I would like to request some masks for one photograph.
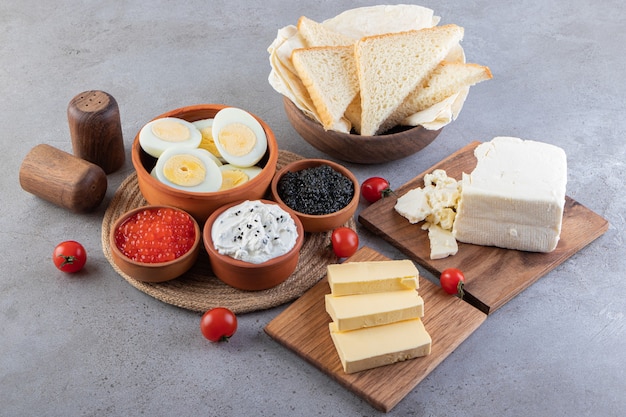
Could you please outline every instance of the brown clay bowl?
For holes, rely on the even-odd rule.
[[[245,199],[258,199],[265,196],[276,170],[279,149],[274,134],[268,125],[256,116],[253,115],[259,122],[263,128],[267,137],[267,150],[265,155],[257,165],[262,166],[262,171],[248,182],[232,189],[221,191],[201,193],[188,192],[170,187],[153,177],[150,173],[156,163],[156,159],[144,152],[139,143],[139,133],[135,138],[131,151],[132,162],[137,174],[139,188],[142,194],[149,204],[174,206],[186,211],[202,224],[215,209],[230,202]],[[180,118],[191,122],[214,117],[218,111],[229,106],[216,104],[202,104],[175,109],[154,118],[173,117]]]
[[[203,239],[205,248],[208,254],[212,270],[216,277],[225,283],[237,289],[252,291],[265,290],[276,286],[288,279],[295,270],[299,259],[299,253],[304,241],[304,231],[301,221],[289,211],[285,209],[293,219],[296,225],[298,235],[294,246],[288,253],[258,264],[251,263],[236,259],[219,253],[216,249],[211,235],[214,221],[225,211],[243,201],[228,203],[214,211],[207,220],[203,229]],[[262,199],[258,201],[268,204],[278,204],[275,202]]]
[[[294,128],[303,139],[317,149],[332,157],[348,162],[363,164],[376,164],[388,162],[404,158],[421,150],[435,140],[441,130],[428,130],[421,126],[409,127],[397,127],[384,134],[373,136],[364,136],[339,132],[330,130],[326,131],[320,123],[308,117],[288,98],[283,97],[284,106],[287,117]]]
[[[291,209],[303,224],[305,231],[310,232],[322,232],[331,230],[344,224],[353,216],[356,211],[360,196],[360,190],[359,183],[354,174],[345,167],[337,163],[323,159],[301,159],[288,164],[281,169],[274,177],[271,183],[270,188],[272,199],[277,202],[282,206]],[[316,167],[321,165],[327,165],[347,178],[353,183],[354,189],[354,193],[353,197],[347,205],[340,210],[329,214],[321,215],[313,215],[299,212],[288,206],[280,196],[278,190],[278,184],[282,177],[288,172],[296,172],[304,169]]]
[[[183,212],[182,210],[169,206],[159,206],[149,205],[133,209],[125,213],[116,220],[111,228],[109,236],[109,241],[112,258],[116,266],[122,271],[131,277],[139,281],[148,282],[162,282],[171,280],[180,276],[186,272],[195,264],[200,250],[201,232],[199,225],[192,216],[188,216],[192,222],[195,233],[195,239],[192,247],[183,255],[169,262],[151,263],[138,262],[129,258],[121,251],[116,242],[115,234],[122,224],[136,214],[147,209],[152,210],[167,208]]]

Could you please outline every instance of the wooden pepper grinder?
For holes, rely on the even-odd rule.
[[[84,213],[92,211],[102,202],[107,190],[107,178],[102,168],[97,165],[47,144],[40,144],[31,149],[22,162],[19,173],[19,181],[24,190],[57,205],[78,213]]]
[[[74,155],[80,158],[100,166],[106,174],[112,173],[121,167],[125,160],[125,152],[119,110],[116,100],[106,92],[95,90],[91,90],[79,94],[72,99],[68,106],[67,113]]]

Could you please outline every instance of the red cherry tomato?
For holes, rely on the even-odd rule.
[[[201,318],[200,327],[201,331],[205,338],[213,342],[227,341],[233,336],[237,329],[237,319],[234,313],[227,308],[221,307],[216,307],[205,312]]]
[[[343,258],[352,256],[357,251],[359,244],[359,239],[357,233],[352,229],[348,227],[340,227],[333,230],[331,237],[331,245],[334,252],[338,257]]]
[[[65,241],[58,244],[54,249],[52,258],[56,267],[63,272],[72,273],[80,271],[85,265],[87,256],[84,247],[79,243],[75,241]]]
[[[385,179],[381,177],[372,177],[367,179],[362,183],[361,188],[361,194],[367,202],[373,203],[393,193],[390,187],[390,183]]]
[[[441,274],[440,279],[440,283],[443,290],[449,294],[458,294],[462,299],[464,292],[463,288],[465,280],[464,274],[459,269],[453,268],[449,268],[444,270]]]

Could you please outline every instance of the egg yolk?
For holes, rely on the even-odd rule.
[[[240,185],[248,181],[249,177],[243,171],[235,169],[222,170],[222,183],[220,191],[230,189]]]
[[[200,129],[202,135],[202,139],[199,148],[204,149],[208,151],[215,156],[219,158],[221,155],[214,141],[211,126],[206,128]]]
[[[234,156],[244,156],[251,152],[256,143],[256,136],[252,130],[247,126],[241,123],[233,123],[226,126],[220,131],[218,140],[227,153]]]
[[[188,127],[182,124],[175,121],[164,120],[153,124],[152,129],[153,134],[160,139],[169,142],[181,142],[189,139],[191,135]]]
[[[206,175],[206,169],[202,161],[193,155],[185,154],[171,156],[165,163],[163,167],[163,174],[166,179],[179,186],[187,186],[191,187],[196,186],[204,182]]]

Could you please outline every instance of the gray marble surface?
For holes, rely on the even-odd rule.
[[[134,171],[130,159],[131,140],[144,123],[166,110],[197,103],[223,103],[242,107],[262,117],[273,128],[281,148],[309,157],[326,157],[301,139],[286,120],[280,96],[267,83],[269,68],[267,49],[280,27],[295,23],[301,15],[320,21],[353,7],[377,4],[372,1],[325,1],[302,3],[280,0],[260,2],[226,1],[42,1],[0,2],[0,122],[2,203],[0,221],[0,405],[0,416],[128,416],[143,415],[372,416],[381,414],[361,399],[267,336],[262,329],[286,306],[242,315],[238,332],[228,344],[211,345],[198,333],[199,314],[165,304],[131,287],[111,267],[101,251],[100,232],[103,213],[119,184]],[[626,410],[626,304],[623,291],[625,222],[626,136],[625,28],[626,3],[622,1],[422,1],[446,22],[465,27],[464,47],[468,60],[490,66],[495,78],[472,89],[460,116],[424,151],[393,163],[371,166],[347,165],[360,180],[379,174],[398,186],[471,141],[509,135],[555,143],[567,151],[569,168],[568,195],[609,221],[609,231],[494,313],[388,415],[397,416],[619,416]],[[66,113],[68,102],[81,91],[103,89],[119,102],[128,161],[109,177],[106,199],[92,214],[76,215],[22,191],[17,177],[21,162],[32,147],[42,142],[72,152]],[[67,239],[81,240],[89,254],[88,267],[77,277],[57,272],[50,259],[54,244]],[[361,242],[392,258],[404,257],[396,249],[359,227]]]

